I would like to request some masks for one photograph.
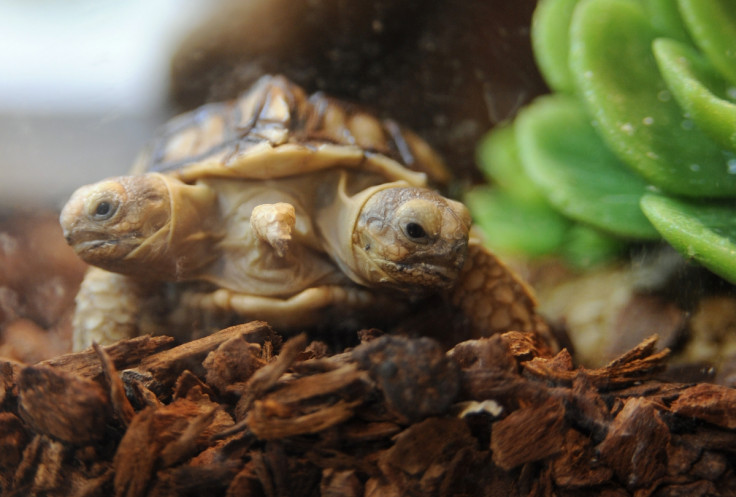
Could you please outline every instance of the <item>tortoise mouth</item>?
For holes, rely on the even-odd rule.
[[[101,248],[106,246],[117,245],[119,240],[110,240],[92,240],[81,242],[77,242],[73,245],[77,253],[82,253]]]
[[[392,262],[387,261],[384,266],[384,270],[396,284],[411,291],[429,292],[429,291],[445,289],[452,287],[459,277],[460,269],[457,265],[449,266],[446,264],[434,264],[430,262],[416,262],[412,263]]]
[[[95,231],[83,231],[64,235],[67,242],[81,258],[88,262],[93,264],[98,263],[103,260],[116,259],[122,258],[137,248],[141,243],[139,236],[134,233],[121,237],[119,236],[113,237],[108,234]]]

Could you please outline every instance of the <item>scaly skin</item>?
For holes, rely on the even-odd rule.
[[[469,320],[473,329],[473,335],[480,337],[510,331],[534,332],[553,350],[559,350],[559,345],[546,322],[535,312],[536,300],[530,288],[507,267],[475,239],[470,239],[464,267],[456,285],[451,292],[451,304],[461,311]]]
[[[141,294],[139,284],[128,277],[92,267],[87,272],[76,298],[76,309],[73,319],[73,349],[77,351],[85,349],[94,342],[106,344],[122,339],[135,337],[140,333],[139,324],[139,314],[141,307]]]

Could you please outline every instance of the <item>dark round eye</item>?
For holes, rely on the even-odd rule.
[[[426,232],[423,227],[419,223],[411,222],[406,225],[406,233],[410,238],[417,239],[425,238],[427,236]]]
[[[109,219],[113,215],[115,210],[113,204],[106,200],[102,200],[98,202],[94,208],[93,214],[95,219],[104,220]]]

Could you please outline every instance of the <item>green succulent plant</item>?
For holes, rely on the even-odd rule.
[[[478,147],[478,161],[494,187],[479,187],[468,192],[466,200],[491,247],[502,252],[519,251],[530,255],[561,254],[577,265],[588,265],[611,257],[629,242],[665,239],[674,248],[736,284],[736,3],[732,0],[540,0],[532,21],[532,42],[538,66],[553,93],[536,99],[519,113],[514,121],[491,131]]]

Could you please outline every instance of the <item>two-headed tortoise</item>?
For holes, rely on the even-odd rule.
[[[437,193],[429,184],[442,185],[450,179],[441,161],[425,142],[390,120],[380,120],[363,111],[319,93],[307,96],[302,89],[283,78],[266,76],[235,101],[207,105],[171,120],[136,162],[131,175],[110,179],[77,189],[60,214],[66,239],[80,257],[95,267],[89,270],[79,293],[74,321],[74,347],[79,350],[94,342],[106,343],[147,332],[152,301],[180,318],[195,309],[268,321],[277,328],[307,328],[331,316],[348,321],[364,322],[396,315],[427,295],[441,293],[484,334],[506,329],[533,330],[539,326],[527,288],[469,235],[471,220],[466,207]]]

